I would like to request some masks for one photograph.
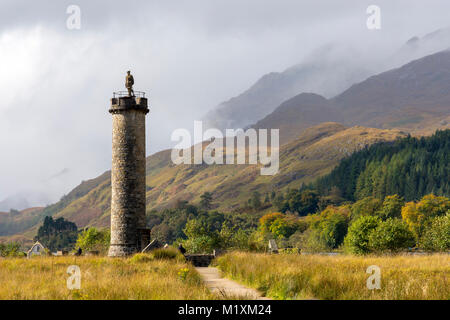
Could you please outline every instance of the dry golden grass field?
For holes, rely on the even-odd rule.
[[[0,299],[97,299],[102,300],[137,299],[217,299],[203,284],[194,268],[180,259],[155,259],[151,256],[140,254],[130,258],[84,257],[34,257],[30,259],[20,258],[0,258]],[[70,265],[78,265],[81,272],[81,288],[73,290],[67,289],[67,279],[71,276],[65,272]]]
[[[215,262],[227,277],[247,286],[260,290],[264,295],[276,299],[437,299],[446,300],[450,299],[450,255],[365,257],[345,256],[293,255],[283,254],[273,255],[233,252],[220,257]],[[42,299],[61,300],[84,299],[88,300],[147,299],[219,299],[240,297],[226,297],[210,293],[193,266],[184,262],[182,257],[156,257],[150,254],[138,254],[130,258],[84,257],[67,256],[63,257],[0,258],[0,299]],[[370,275],[365,272],[369,265],[378,265],[381,271],[381,289],[369,290],[366,286],[367,279]],[[81,273],[81,289],[68,290],[67,280],[70,276],[66,271],[71,264],[79,266]]]
[[[450,254],[418,256],[375,256],[363,257],[344,255],[340,256],[306,255],[290,255],[286,254],[272,255],[234,252],[221,257],[215,262],[228,278],[233,279],[243,284],[259,290],[269,297],[276,299],[404,299],[429,299],[450,300]],[[380,289],[368,290],[366,283],[371,274],[366,273],[367,268],[372,265],[379,266],[381,273]]]

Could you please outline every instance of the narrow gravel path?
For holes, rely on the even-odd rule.
[[[248,288],[233,281],[222,277],[219,270],[213,267],[196,267],[197,272],[200,274],[206,286],[214,293],[221,295],[226,298],[238,297],[241,299],[265,300],[269,300],[271,299],[262,296],[261,293],[254,289]]]

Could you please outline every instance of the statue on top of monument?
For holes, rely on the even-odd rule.
[[[134,93],[132,86],[134,85],[134,79],[130,72],[131,71],[127,71],[127,74],[125,84],[126,89],[127,87],[128,92],[128,96],[130,97],[135,96]]]

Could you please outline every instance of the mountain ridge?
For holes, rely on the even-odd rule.
[[[372,76],[364,81],[355,84],[340,94],[330,99],[311,93],[302,93],[284,102],[273,112],[254,124],[252,128],[280,128],[280,143],[285,143],[310,126],[325,121],[336,121],[350,126],[357,125],[379,128],[397,128],[416,134],[429,134],[438,129],[448,128],[450,112],[450,51],[446,50],[413,61],[401,67]]]
[[[411,38],[402,45],[391,54],[368,58],[351,48],[333,44],[326,45],[314,52],[300,63],[292,66],[281,72],[271,72],[262,76],[251,86],[240,94],[221,103],[206,114],[203,119],[209,126],[221,129],[230,128],[246,128],[273,112],[282,102],[293,97],[301,92],[314,92],[326,97],[330,98],[341,93],[355,83],[363,81],[368,77],[398,67],[415,60],[441,51],[450,48],[450,28],[442,28],[429,33],[421,37],[417,36]]]

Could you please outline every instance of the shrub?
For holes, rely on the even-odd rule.
[[[133,263],[146,263],[152,261],[153,259],[151,255],[143,253],[138,253],[134,255],[133,256],[130,260]]]
[[[24,256],[24,253],[20,251],[21,246],[20,243],[16,242],[11,242],[6,244],[0,243],[0,257],[17,257]]]
[[[303,246],[305,236],[304,235],[305,232],[304,231],[302,232],[298,230],[293,234],[290,236],[286,244],[289,246],[296,248],[302,248]]]
[[[302,231],[306,229],[306,223],[298,218],[297,216],[290,214],[284,214],[276,212],[267,214],[261,217],[259,221],[259,229],[264,236],[273,237],[279,239],[289,238],[293,234],[298,230]]]
[[[248,245],[247,249],[250,251],[259,252],[265,252],[267,248],[267,243],[265,238],[261,234],[261,233],[256,230],[255,230],[249,234],[248,239],[247,245]]]
[[[315,251],[332,250],[338,248],[342,243],[347,232],[350,213],[349,207],[345,205],[337,207],[333,206],[329,206],[319,214],[311,215],[307,217],[307,222],[309,220],[310,230],[304,234],[305,238],[304,248],[309,251]]]
[[[395,252],[409,247],[414,246],[415,242],[413,233],[409,230],[407,225],[399,219],[394,219],[390,218],[380,223],[377,228],[372,230],[369,235],[369,247],[376,251],[383,251],[387,250],[393,252]]]
[[[283,249],[279,249],[279,253],[282,254],[300,254],[300,252],[299,248],[281,248]]]
[[[207,253],[220,246],[218,233],[216,229],[212,227],[212,224],[203,219],[192,219],[187,222],[185,228],[182,230],[188,239],[182,242],[188,252],[193,253]]]
[[[437,251],[446,251],[450,249],[450,212],[445,215],[445,216],[433,218],[431,223],[429,227],[425,231],[425,233],[421,243],[424,249],[428,250]]]
[[[229,227],[224,223],[220,232],[219,235],[220,248],[231,249],[248,250],[253,240],[252,237],[251,231],[242,229],[232,228]]]
[[[183,245],[187,251],[187,252],[192,253],[211,253],[214,249],[218,247],[218,243],[216,237],[212,237],[207,235],[202,235],[194,238],[190,238],[186,240],[183,241]]]
[[[320,252],[329,251],[330,249],[326,244],[321,237],[320,231],[319,229],[315,229],[309,228],[299,237],[300,241],[299,239],[297,246],[300,247],[301,251],[310,252]]]
[[[110,241],[110,230],[108,229],[103,230],[99,230],[93,227],[83,231],[79,234],[76,242],[76,246],[80,248],[84,251],[94,251],[92,250],[98,251],[102,253],[106,253],[109,247]]]
[[[163,260],[167,260],[176,259],[179,254],[180,254],[177,249],[173,248],[159,248],[161,249],[156,249],[152,251],[151,250],[151,254],[154,259]]]
[[[349,228],[347,236],[345,237],[344,244],[345,248],[350,252],[356,254],[366,254],[370,252],[369,241],[369,235],[371,231],[377,228],[381,221],[380,217],[368,216],[361,216],[352,223]]]

